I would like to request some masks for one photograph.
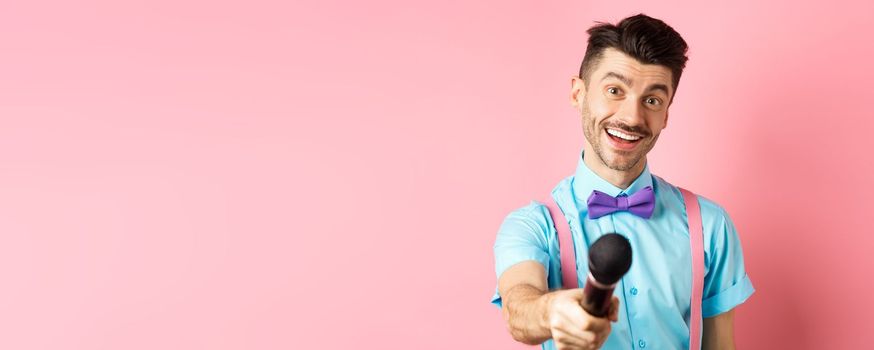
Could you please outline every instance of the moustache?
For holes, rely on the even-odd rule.
[[[651,132],[648,129],[641,126],[629,126],[624,124],[613,123],[605,125],[604,124],[604,128],[609,128],[618,129],[630,134],[635,134],[640,135],[644,137],[648,137],[651,136]]]

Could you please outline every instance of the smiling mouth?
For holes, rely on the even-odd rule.
[[[628,148],[626,147],[634,145],[644,138],[643,136],[626,132],[625,131],[613,128],[605,128],[606,133],[609,139],[615,143],[620,145],[627,146],[620,148]]]

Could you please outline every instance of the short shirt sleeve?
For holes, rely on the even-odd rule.
[[[498,231],[494,246],[495,269],[498,280],[503,272],[510,267],[523,261],[532,260],[536,261],[543,265],[546,271],[549,271],[549,254],[547,234],[551,220],[547,218],[548,210],[544,205],[532,201],[531,204],[515,210],[506,216]],[[495,293],[492,298],[491,303],[499,307],[503,305],[496,285]]]
[[[704,222],[705,232],[710,232],[707,253],[705,257],[707,263],[702,304],[702,318],[712,317],[728,311],[747,300],[753,294],[754,289],[744,267],[744,259],[740,239],[733,223],[724,209],[706,199],[701,199],[703,218],[709,217],[711,219]]]

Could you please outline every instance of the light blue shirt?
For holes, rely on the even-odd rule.
[[[588,246],[603,234],[614,232],[627,237],[632,247],[632,267],[616,286],[614,293],[620,300],[619,321],[615,323],[603,349],[688,349],[692,276],[689,232],[683,197],[678,188],[649,172],[648,164],[638,178],[625,190],[616,187],[594,173],[583,161],[582,154],[574,175],[564,179],[550,193],[563,212],[577,214],[568,217],[577,254],[577,278],[584,282],[588,272]],[[747,300],[755,291],[745,271],[741,245],[735,227],[724,209],[712,201],[699,195],[704,235],[705,279],[701,315],[706,318],[728,311]],[[552,290],[561,286],[560,263],[557,236],[547,208],[541,203],[533,201],[528,205],[515,210],[506,217],[499,229],[494,247],[497,278],[508,268],[522,261],[533,260],[542,264],[547,272],[548,287]],[[656,202],[652,217],[646,220],[626,211],[620,211],[592,220],[587,217],[587,199],[594,189],[613,196],[630,195],[647,186],[653,186]],[[491,303],[501,308],[501,299],[497,287]],[[555,349],[553,340],[542,343],[542,349]]]

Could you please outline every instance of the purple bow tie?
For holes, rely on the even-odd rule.
[[[589,197],[587,201],[588,207],[588,215],[590,219],[595,219],[614,212],[623,210],[628,211],[637,216],[648,219],[652,216],[655,204],[654,192],[651,186],[647,186],[630,196],[623,196],[613,197],[605,193],[595,190]]]

